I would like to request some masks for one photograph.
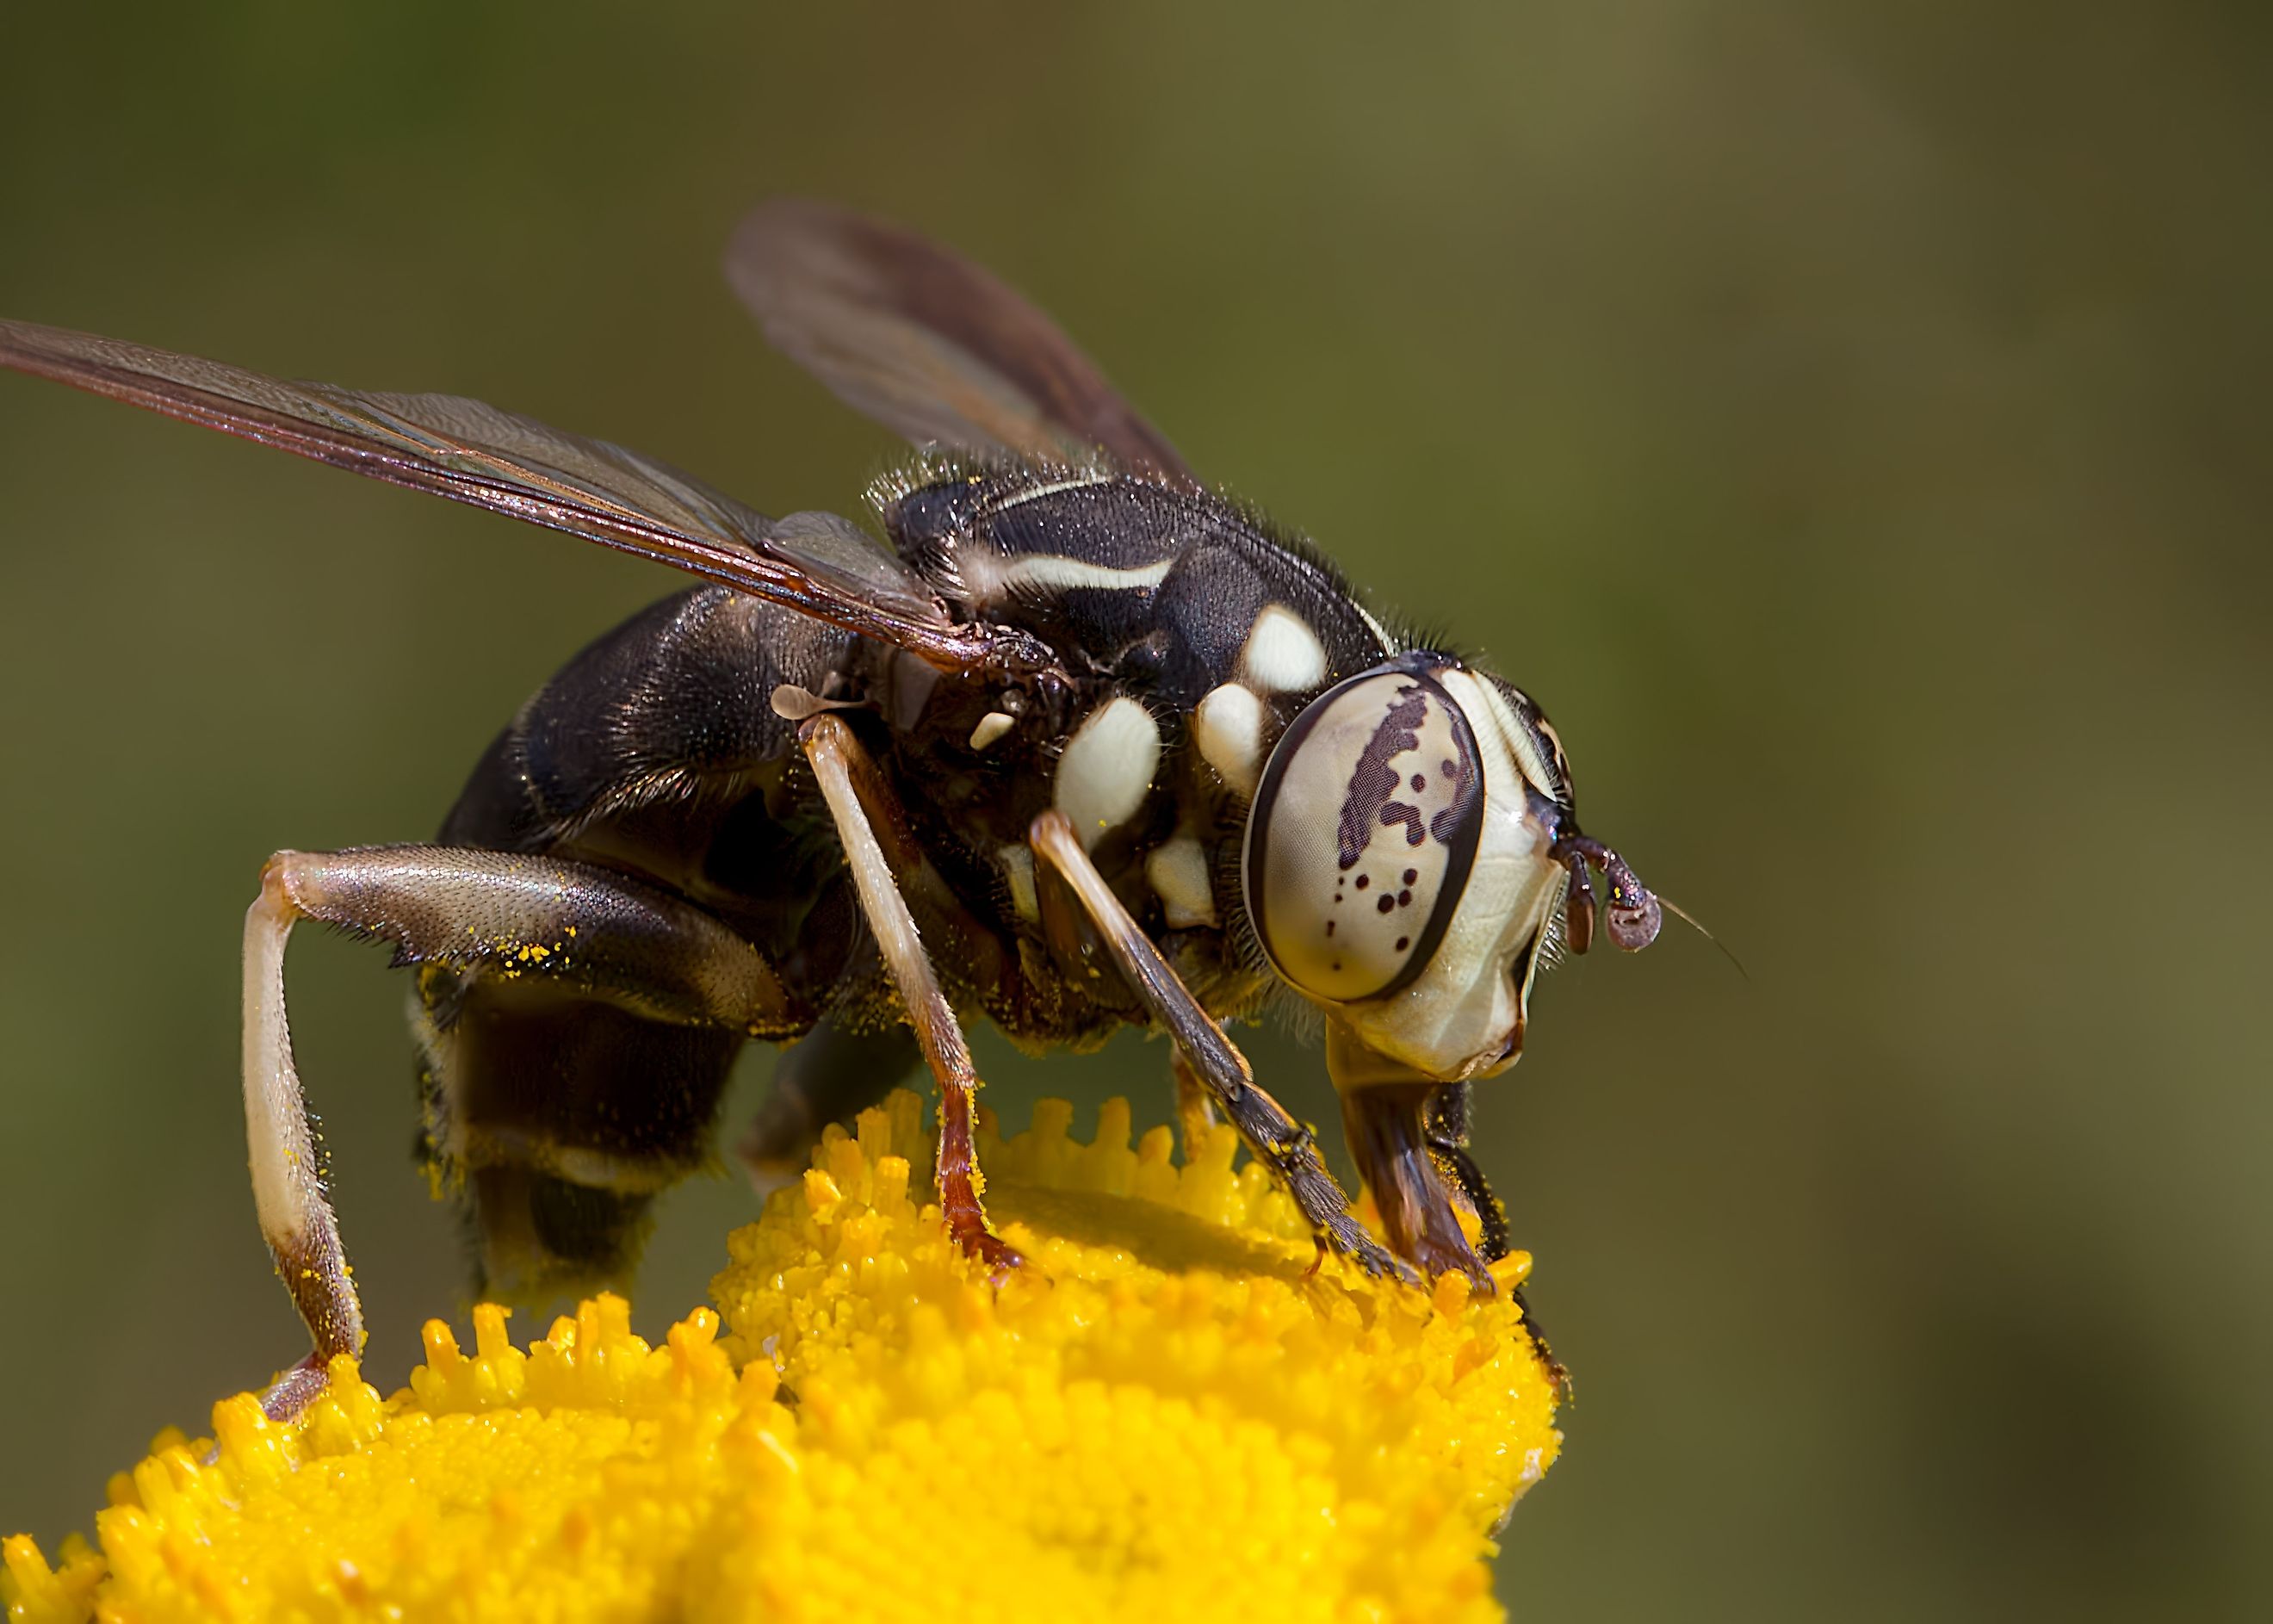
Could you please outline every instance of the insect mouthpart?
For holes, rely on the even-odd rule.
[[[1572,829],[1558,835],[1549,851],[1549,859],[1564,864],[1571,876],[1565,904],[1565,940],[1572,952],[1584,955],[1591,944],[1597,901],[1587,871],[1590,865],[1601,873],[1609,891],[1609,903],[1603,911],[1607,935],[1616,946],[1629,952],[1640,951],[1654,941],[1662,922],[1662,910],[1656,896],[1639,881],[1625,861],[1612,848]]]

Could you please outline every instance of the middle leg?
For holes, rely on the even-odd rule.
[[[870,800],[881,817],[897,814],[849,726],[832,713],[803,722],[798,733],[844,849],[860,902],[923,1055],[941,1091],[940,1137],[936,1171],[943,1218],[963,1252],[1001,1272],[1024,1261],[1020,1253],[988,1229],[981,1199],[983,1183],[975,1157],[975,1094],[979,1083],[959,1021],[939,984],[882,839],[871,819]]]

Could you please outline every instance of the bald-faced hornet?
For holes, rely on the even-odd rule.
[[[924,1061],[941,1090],[936,1177],[943,1220],[966,1252],[1002,1271],[1020,1259],[986,1224],[972,1159],[974,1072],[961,1022],[982,1014],[1023,1046],[1084,1045],[1129,1022],[1167,1032],[1188,1135],[1227,1119],[1332,1248],[1382,1275],[1460,1271],[1488,1291],[1506,1224],[1466,1145],[1469,1087],[1518,1058],[1534,973],[1557,945],[1585,952],[1596,920],[1590,866],[1607,882],[1606,931],[1629,951],[1654,938],[1661,909],[1616,853],[1580,833],[1561,741],[1528,696],[1504,680],[1389,629],[1319,553],[1209,490],[1053,324],[989,274],[911,234],[827,207],[780,200],[741,224],[725,268],[770,340],[848,402],[919,444],[925,458],[869,492],[890,548],[832,514],[768,518],[650,459],[457,397],[349,392],[33,324],[0,323],[0,363],[393,483],[503,513],[669,564],[701,580],[591,643],[524,705],[482,758],[434,843],[275,855],[247,917],[243,1076],[259,1221],[315,1347],[267,1395],[274,1414],[295,1411],[364,1333],[289,1041],[281,971],[288,933],[304,919],[386,942],[415,974],[424,1155],[468,1213],[486,1290],[553,1291],[620,1275],[654,1197],[702,1161],[731,1063],[746,1040],[795,1041],[744,1154],[778,1167]],[[1387,1248],[1359,1224],[1307,1131],[1261,1089],[1220,1026],[1280,998],[1317,1011],[1354,1161],[1379,1205]],[[1459,1222],[1463,1203],[1482,1226],[1481,1256]]]

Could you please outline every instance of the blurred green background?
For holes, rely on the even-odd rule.
[[[1482,1151],[1539,1262],[1534,1300],[1580,1382],[1564,1460],[1508,1529],[1501,1589],[1524,1618],[2265,1617],[2273,1608],[2273,1207],[2266,999],[2269,763],[2269,51],[2262,7],[1649,3],[1609,7],[1339,8],[389,8],[352,19],[304,7],[9,9],[0,19],[0,311],[356,385],[462,392],[664,455],[770,510],[846,505],[895,448],[765,350],[715,270],[728,226],[759,195],[796,190],[890,213],[982,259],[1057,314],[1199,467],[1314,535],[1384,599],[1450,630],[1543,699],[1572,750],[1589,823],[1744,955],[1751,981],[1680,929],[1637,960],[1603,952],[1542,984],[1526,1063],[1482,1096]],[[86,1528],[107,1473],[303,1345],[251,1223],[236,1083],[239,920],[269,850],[426,837],[493,729],[580,643],[676,582],[601,552],[13,377],[0,379],[0,1530]],[[423,1316],[461,1302],[455,1235],[414,1173],[403,987],[374,952],[308,934],[293,952],[295,1023],[373,1321],[372,1377],[401,1381]],[[749,1195],[723,1178],[674,1198],[643,1283],[649,1328],[697,1300]],[[1019,1117],[1039,1079],[1167,1116],[1162,1051],[1135,1041],[1055,1069],[986,1051],[999,1107]],[[1316,1054],[1258,1034],[1257,1069],[1310,1116],[1332,1116]],[[768,1062],[754,1056],[731,1109],[749,1110]]]

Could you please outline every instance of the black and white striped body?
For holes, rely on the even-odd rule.
[[[1578,829],[1561,746],[1528,697],[1446,652],[1400,644],[1319,558],[1218,496],[1050,320],[983,270],[914,234],[824,205],[776,199],[742,222],[725,268],[769,340],[847,402],[936,457],[871,494],[896,555],[834,515],[769,516],[650,457],[454,395],[371,392],[287,380],[113,338],[0,320],[0,365],[655,560],[705,583],[635,616],[586,649],[527,703],[479,763],[436,843],[275,853],[245,921],[244,1083],[251,1171],[263,1235],[311,1334],[311,1352],[263,1401],[274,1417],[295,1414],[363,1337],[363,1318],[294,1059],[283,987],[287,937],[310,921],[386,943],[416,974],[427,1160],[439,1184],[463,1194],[485,1290],[557,1291],[624,1276],[654,1194],[706,1160],[726,1073],[746,1040],[793,1041],[742,1155],[758,1169],[786,1171],[828,1120],[844,1120],[921,1061],[941,1090],[936,1187],[943,1224],[965,1258],[997,1274],[1021,1258],[986,1222],[974,1146],[978,1079],[962,1025],[981,1014],[1026,1047],[1085,1046],[1136,1020],[1173,1038],[1186,1136],[1231,1127],[1332,1249],[1372,1274],[1461,1274],[1488,1292],[1509,1236],[1467,1142],[1467,1089],[1516,1058],[1535,969],[1559,937],[1584,952],[1598,916],[1589,868],[1605,881],[1604,931],[1629,951],[1654,938],[1662,910],[1616,851]],[[1382,1221],[1369,1235],[1304,1128],[1272,1100],[1221,1027],[1277,990],[1317,1011],[1349,1148]]]
[[[844,1033],[896,1033],[902,1017],[866,931],[824,808],[771,696],[784,685],[838,705],[892,785],[936,883],[909,888],[909,901],[957,1010],[986,1016],[1021,1047],[1090,1046],[1143,1012],[1076,907],[1034,865],[1024,831],[1051,805],[1067,812],[1111,886],[1210,1011],[1227,1018],[1255,1008],[1274,981],[1243,936],[1237,855],[1249,802],[1273,740],[1318,692],[1391,654],[1390,638],[1330,568],[1227,502],[1132,477],[998,470],[914,479],[879,504],[893,543],[960,617],[1026,629],[1058,653],[1065,680],[1045,692],[937,675],[908,656],[737,593],[701,587],[660,602],[594,643],[535,696],[486,754],[440,833],[446,845],[542,853],[614,868],[695,903],[761,951],[805,1014],[793,1029],[746,1034],[656,1019],[535,978],[429,968],[421,976],[428,1154],[448,1178],[466,1177],[496,1285],[518,1276],[587,1278],[615,1269],[655,1191],[707,1157],[720,1089],[745,1037],[791,1038],[825,1019]]]

